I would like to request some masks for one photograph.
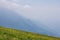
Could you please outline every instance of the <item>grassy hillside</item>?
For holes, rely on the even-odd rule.
[[[6,28],[0,27],[0,40],[60,40],[60,38],[58,38],[50,36],[43,35],[34,33],[22,31],[21,30],[17,30],[9,28]]]

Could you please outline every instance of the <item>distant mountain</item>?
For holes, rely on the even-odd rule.
[[[9,28],[5,28],[1,26],[0,27],[0,40],[60,40],[60,38],[49,36],[41,34],[31,33],[33,32],[28,32],[20,30],[13,29]]]
[[[50,35],[54,35],[53,36],[57,34],[51,32],[51,31],[44,29],[43,28],[44,25],[43,24],[39,26],[41,27],[39,27],[35,24],[36,23],[32,21],[23,17],[20,15],[19,15],[14,11],[8,10],[10,9],[0,8],[0,25],[5,26],[11,28],[22,30],[34,32],[42,34]]]

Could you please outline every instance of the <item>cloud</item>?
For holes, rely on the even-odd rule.
[[[14,1],[19,1],[17,0],[11,0]]]
[[[20,0],[9,0],[12,2],[18,3]]]
[[[18,6],[22,6],[16,3],[5,0],[2,1],[0,1],[0,3],[2,7],[11,8],[17,8]]]
[[[20,11],[27,13],[25,12],[28,11],[32,10],[31,6],[29,5],[23,5],[15,2],[11,2],[14,0],[10,1],[4,0],[0,0],[0,7],[4,7],[9,9],[14,10],[20,13]],[[17,1],[18,0],[16,0],[16,1]]]
[[[31,8],[31,6],[29,5],[25,5],[24,8]]]

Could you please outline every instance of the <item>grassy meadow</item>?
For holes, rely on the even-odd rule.
[[[13,28],[9,28],[1,27],[0,25],[0,40],[60,40],[60,38],[49,36],[40,34],[29,32],[24,31],[20,30],[12,29]]]

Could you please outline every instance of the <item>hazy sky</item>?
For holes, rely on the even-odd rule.
[[[21,15],[27,18],[32,20],[41,22],[47,26],[52,29],[53,29],[57,30],[55,29],[60,30],[60,0],[0,0],[0,7],[4,7],[15,11],[17,12],[17,14]],[[58,30],[58,32],[59,32],[59,31]]]

